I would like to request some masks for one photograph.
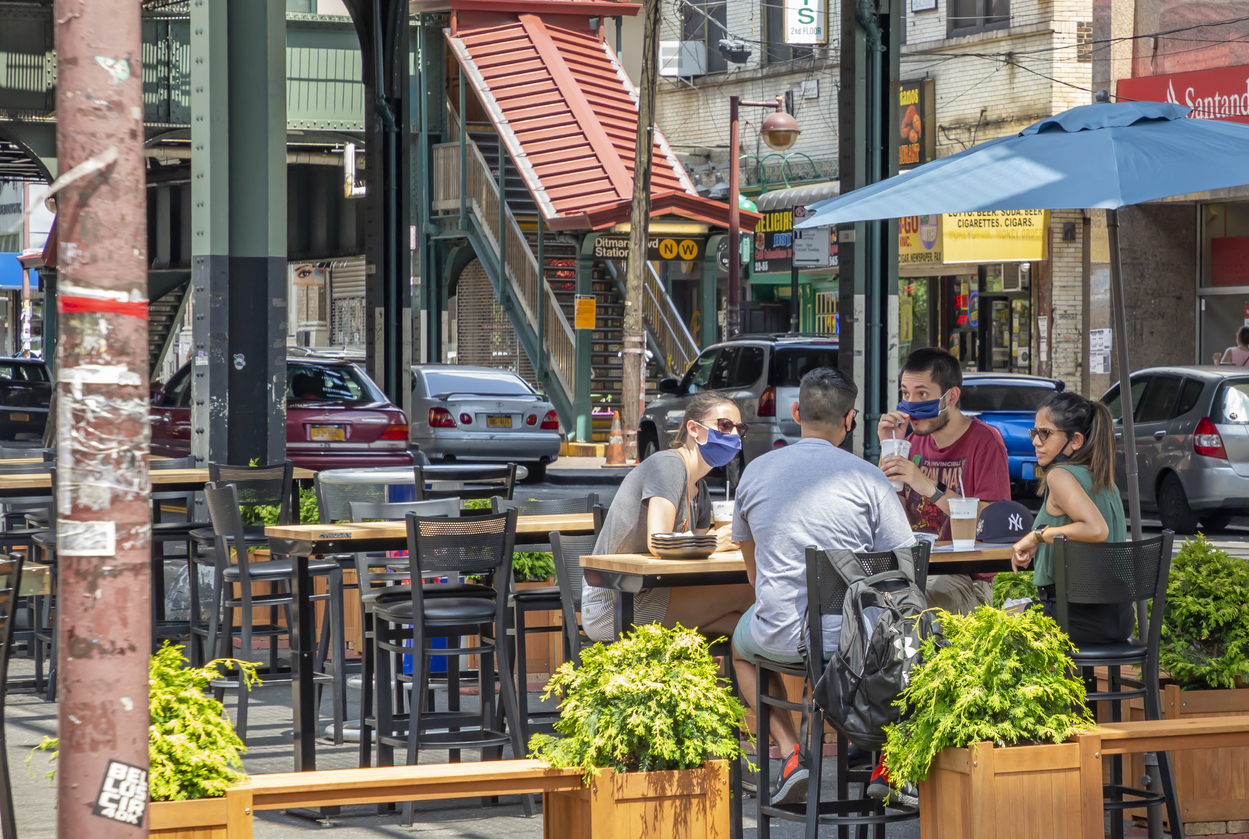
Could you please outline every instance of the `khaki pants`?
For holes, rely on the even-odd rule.
[[[935,575],[928,577],[926,592],[929,606],[940,608],[952,613],[967,614],[973,611],[980,605],[992,605],[993,597],[991,580],[973,580],[969,575]]]

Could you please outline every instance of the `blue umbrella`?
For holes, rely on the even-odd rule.
[[[886,180],[813,205],[806,220],[794,225],[799,228],[918,215],[983,211],[1106,208],[1114,299],[1125,441],[1135,440],[1129,370],[1117,210],[1125,206],[1172,196],[1249,184],[1249,124],[1185,118],[1191,109],[1171,103],[1123,102],[1079,106],[1033,124],[1018,134],[980,144],[950,157],[938,159]],[[1140,507],[1136,447],[1125,444],[1125,468],[1133,540],[1141,540]]]

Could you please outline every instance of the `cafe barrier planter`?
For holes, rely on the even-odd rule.
[[[1201,832],[1244,833],[1249,825],[1229,825],[1220,830],[1219,822],[1249,822],[1249,748],[1238,746],[1229,748],[1185,750],[1172,753],[1171,760],[1184,826],[1202,824]],[[1249,689],[1207,690],[1184,690],[1171,683],[1162,689],[1162,715],[1164,720],[1171,720],[1249,715]],[[1124,778],[1136,778],[1146,773],[1142,755],[1132,755],[1125,759]],[[1132,704],[1130,720],[1144,720],[1143,709],[1138,701]],[[1131,811],[1134,817],[1143,820],[1146,814],[1144,809]]]
[[[932,761],[927,779],[918,783],[920,802],[920,832],[924,839],[1046,839],[1100,835],[1103,819],[1100,783],[1101,763],[1093,754],[1081,755],[1081,746],[1075,742],[998,748],[988,741],[961,748],[946,748]],[[1088,784],[1082,784],[1082,764],[1094,779],[1091,794],[1087,793]]]
[[[591,780],[589,787],[574,791],[557,791],[543,794],[544,839],[633,839],[639,837],[664,837],[668,839],[708,839],[729,837],[729,761],[718,760],[706,762],[702,768],[676,771],[618,773],[606,768]]]
[[[227,800],[223,797],[192,800],[150,802],[148,812],[149,835],[154,839],[227,839]]]

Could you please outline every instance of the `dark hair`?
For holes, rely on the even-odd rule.
[[[1087,399],[1076,393],[1066,391],[1052,393],[1041,404],[1037,411],[1047,411],[1057,427],[1070,439],[1077,431],[1083,435],[1084,443],[1066,463],[1088,467],[1093,477],[1093,490],[1098,491],[1114,486],[1114,469],[1115,443],[1113,419],[1109,409],[1105,404]],[[1045,483],[1042,477],[1041,488],[1043,493]]]
[[[693,420],[700,423],[707,418],[717,405],[726,404],[736,407],[736,403],[731,399],[723,394],[715,391],[702,391],[691,398],[686,409],[678,432],[675,436],[671,448],[678,449],[684,447],[687,437],[687,426],[689,421]]]
[[[817,426],[835,427],[854,406],[858,391],[856,384],[840,370],[827,367],[818,367],[805,374],[801,379],[799,397],[799,410],[802,423]]]
[[[1237,332],[1237,340],[1238,344],[1244,344],[1249,345],[1249,326],[1241,326]]]
[[[928,373],[936,385],[944,392],[954,387],[962,387],[962,371],[957,359],[947,350],[936,347],[924,347],[913,351],[908,355],[901,369],[901,373]]]

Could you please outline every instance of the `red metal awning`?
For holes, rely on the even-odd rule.
[[[632,196],[638,102],[636,91],[610,46],[591,31],[552,24],[533,14],[519,14],[517,21],[471,29],[460,28],[446,36],[470,89],[475,91],[547,223],[554,229],[600,229],[628,219]],[[700,197],[660,131],[656,127],[652,175],[653,215],[674,214],[725,227],[728,222],[728,204]],[[756,216],[743,212],[743,229],[752,230]]]

